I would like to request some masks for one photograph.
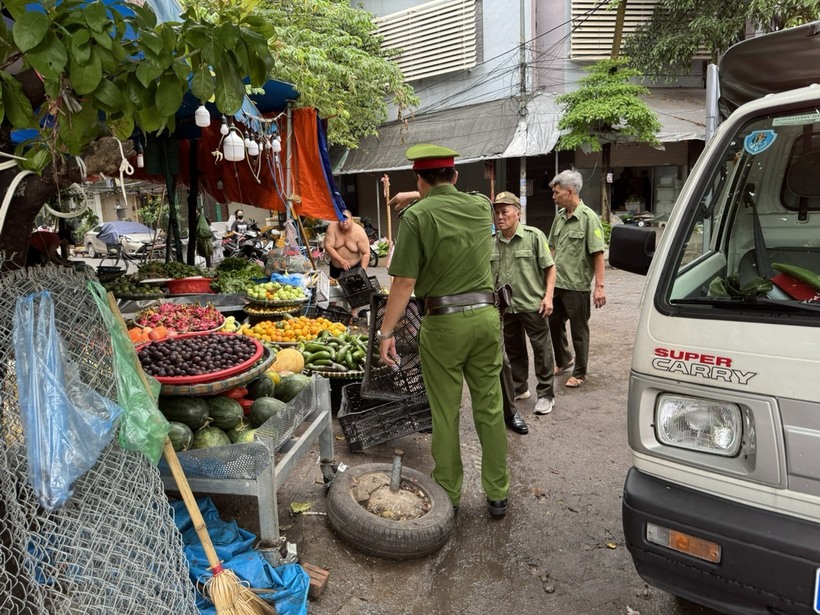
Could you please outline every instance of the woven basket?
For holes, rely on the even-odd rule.
[[[168,290],[171,295],[186,294],[213,293],[210,287],[213,280],[212,278],[196,277],[198,278],[190,278],[170,279],[165,284]]]

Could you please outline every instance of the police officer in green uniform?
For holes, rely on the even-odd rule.
[[[412,293],[424,300],[425,310],[419,337],[419,349],[425,386],[432,412],[432,454],[436,465],[431,476],[448,494],[454,507],[459,506],[463,480],[459,435],[460,407],[463,385],[466,380],[470,393],[474,423],[482,448],[481,478],[491,517],[500,518],[506,515],[509,481],[506,458],[507,444],[500,385],[501,347],[499,315],[494,300],[490,258],[493,246],[491,208],[484,197],[462,193],[454,187],[458,176],[453,160],[459,153],[450,149],[433,145],[417,145],[407,149],[406,156],[412,161],[421,200],[404,211],[388,273],[393,277],[381,329],[378,333],[382,361],[392,366],[401,364],[395,346],[394,329],[403,315]]]

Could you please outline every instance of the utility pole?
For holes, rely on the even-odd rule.
[[[612,178],[611,157],[612,143],[606,142],[602,144],[602,171],[601,194],[601,214],[603,221],[609,223],[611,214],[611,209],[610,205],[611,183]],[[616,17],[615,30],[613,34],[613,39],[610,58],[614,60],[618,59],[620,50],[627,0],[620,0],[617,10]]]
[[[527,218],[527,167],[526,148],[528,127],[527,106],[527,68],[526,45],[526,16],[525,12],[526,0],[520,0],[520,39],[519,58],[520,66],[519,89],[519,121],[524,137],[525,150],[520,159],[519,198],[521,206],[521,222],[526,224]]]

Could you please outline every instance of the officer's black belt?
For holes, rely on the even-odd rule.
[[[496,304],[496,298],[494,293],[489,291],[483,291],[479,292],[472,292],[455,295],[434,297],[429,297],[425,299],[425,315],[441,315],[462,312],[469,309],[482,307]]]

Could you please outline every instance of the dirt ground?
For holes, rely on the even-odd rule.
[[[534,397],[519,404],[531,431],[524,437],[508,431],[511,479],[510,508],[504,521],[490,520],[479,481],[480,449],[470,415],[468,394],[463,398],[461,426],[465,479],[461,506],[450,541],[436,554],[419,560],[396,562],[365,556],[335,537],[325,515],[325,493],[316,455],[304,459],[278,493],[280,523],[289,541],[297,545],[300,560],[329,569],[329,582],[323,594],[308,607],[312,615],[463,614],[514,613],[524,615],[549,613],[569,615],[706,615],[714,612],[679,600],[644,583],[636,573],[624,543],[621,525],[622,485],[630,462],[626,437],[626,399],[632,347],[644,278],[607,268],[607,306],[593,312],[589,382],[574,391],[562,386],[568,376],[558,378],[555,410],[544,418],[533,415]],[[396,446],[405,450],[404,464],[427,474],[432,470],[428,435],[415,434],[351,455],[334,418],[336,461],[351,465],[374,462],[390,463]],[[253,499],[223,496],[214,498],[223,518],[235,518],[241,527],[258,531],[257,510]],[[291,502],[310,503],[313,514],[292,516],[289,512]]]

